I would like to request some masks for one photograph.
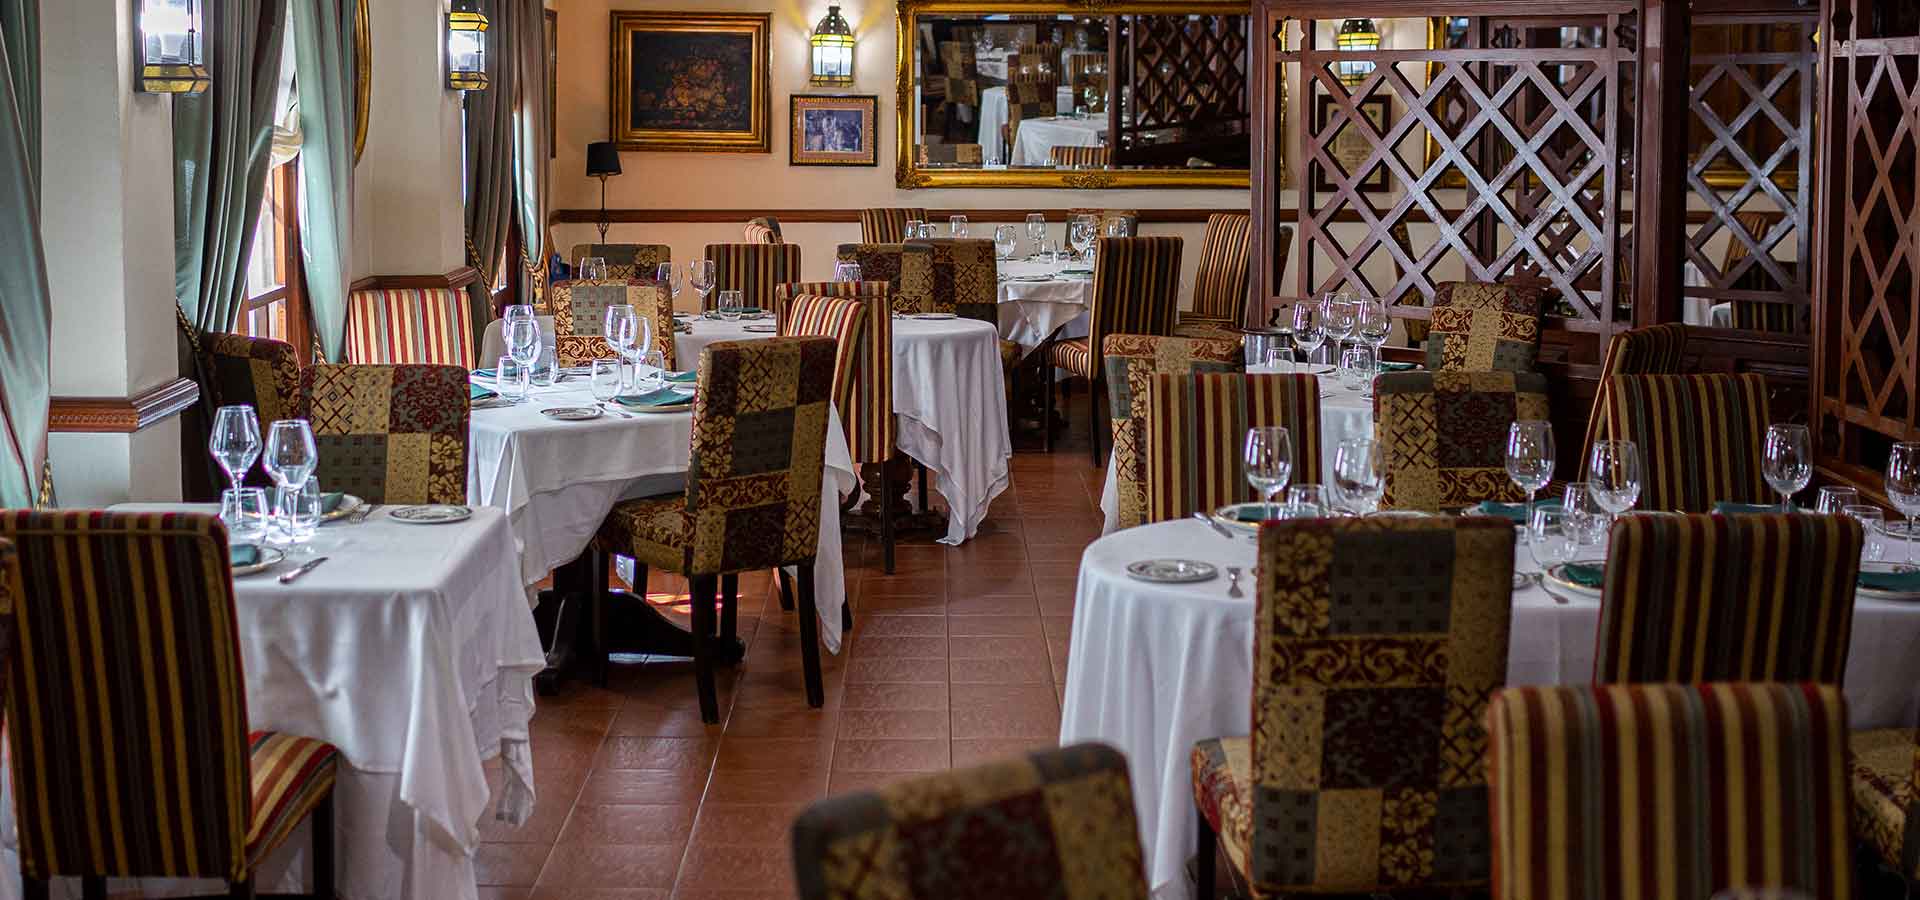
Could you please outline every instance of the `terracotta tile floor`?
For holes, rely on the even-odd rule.
[[[998,499],[978,537],[956,549],[921,540],[898,546],[894,576],[882,574],[878,542],[847,535],[847,581],[857,626],[839,655],[823,656],[827,704],[818,711],[804,705],[796,619],[778,608],[768,576],[743,577],[739,628],[748,648],[744,663],[720,677],[722,725],[704,726],[699,719],[690,663],[652,659],[614,666],[607,690],[570,682],[559,697],[543,698],[532,727],[539,800],[531,820],[516,830],[487,823],[477,865],[482,897],[734,898],[794,896],[786,836],[790,820],[806,803],[829,794],[1056,744],[1077,561],[1083,547],[1099,535],[1097,501],[1104,472],[1091,466],[1083,443],[1067,442],[1052,454],[1016,453],[1011,488]],[[684,601],[684,585],[655,575],[654,602]]]

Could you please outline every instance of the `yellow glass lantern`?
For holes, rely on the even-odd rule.
[[[474,91],[487,89],[489,84],[486,69],[486,32],[489,26],[488,18],[477,8],[477,0],[454,0],[452,9],[447,15],[447,77],[449,90]]]
[[[136,38],[140,67],[136,86],[142,91],[157,93],[197,93],[206,90],[210,80],[201,39],[204,32],[202,12],[195,0],[135,0],[137,13]]]
[[[845,87],[854,84],[853,70],[855,46],[855,39],[848,23],[842,16],[838,5],[830,5],[827,14],[816,26],[810,39],[811,51],[811,85]]]
[[[1335,37],[1336,48],[1344,52],[1370,52],[1380,49],[1381,37],[1373,20],[1366,18],[1345,19]],[[1341,82],[1350,87],[1359,86],[1373,71],[1376,65],[1370,61],[1336,61],[1334,71]]]

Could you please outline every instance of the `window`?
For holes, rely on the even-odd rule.
[[[235,328],[241,334],[292,342],[297,351],[305,351],[306,317],[300,281],[301,267],[298,216],[299,162],[297,157],[270,170],[255,227],[254,240],[246,272],[246,300]]]

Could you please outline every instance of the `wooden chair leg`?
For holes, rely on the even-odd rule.
[[[788,612],[794,611],[795,607],[791,578],[784,567],[775,569],[775,576],[779,594],[779,603],[781,610]]]
[[[893,497],[890,474],[890,463],[881,463],[880,468],[880,500],[881,538],[883,546],[883,572],[888,575],[895,574],[895,549],[894,516],[891,504]]]
[[[730,573],[720,576],[721,594],[720,625],[720,635],[724,643],[731,643],[736,639],[737,631],[738,573]]]
[[[1102,465],[1102,455],[1101,424],[1099,420],[1099,408],[1100,384],[1098,379],[1088,378],[1088,398],[1089,438],[1092,462],[1095,467]]]
[[[923,513],[927,512],[930,508],[929,495],[929,472],[925,466],[916,461],[915,466],[917,489],[918,510]]]
[[[813,562],[806,562],[799,567],[799,611],[804,678],[807,701],[810,707],[819,708],[824,704],[824,693],[818,636],[817,609],[813,577]]]
[[[104,876],[83,876],[81,880],[83,900],[106,900],[106,881]]]
[[[718,724],[718,711],[713,640],[715,621],[715,602],[718,585],[717,576],[696,576],[690,579],[691,611],[690,635],[695,665],[698,698],[703,722],[710,724]]]
[[[50,893],[49,881],[42,879],[22,878],[24,900],[48,900]]]
[[[590,651],[593,655],[593,671],[596,685],[603,688],[607,686],[609,665],[604,620],[607,605],[612,602],[612,593],[609,583],[609,567],[611,555],[598,549],[590,548],[587,552],[591,554],[589,566],[590,577],[593,586],[587,600],[591,604],[589,619],[591,632]],[[636,560],[635,567],[635,576],[638,583],[644,586],[646,567]],[[640,594],[644,599],[644,588]]]
[[[1195,861],[1197,886],[1196,893],[1197,900],[1212,900],[1216,895],[1216,885],[1215,872],[1217,852],[1217,838],[1205,816],[1202,812],[1198,817],[1198,829],[1197,852]],[[1199,812],[1197,804],[1195,812]]]
[[[336,900],[336,875],[334,819],[334,795],[330,793],[320,801],[311,814],[313,851],[313,875],[314,897],[318,900]]]
[[[255,900],[256,896],[252,878],[230,884],[229,895],[230,900]]]
[[[1043,400],[1042,430],[1044,452],[1049,453],[1053,452],[1053,433],[1052,424],[1054,412],[1055,391],[1058,387],[1055,368],[1043,357],[1040,368],[1042,384]]]

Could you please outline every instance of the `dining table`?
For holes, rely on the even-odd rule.
[[[997,294],[1000,338],[1018,343],[1024,357],[1051,339],[1069,339],[1087,336],[1093,291],[1091,264],[1073,260],[1064,254],[1052,259],[1037,254],[1028,258],[999,260]]]
[[[997,166],[1005,162],[1000,135],[1001,129],[1008,121],[1008,88],[1002,85],[985,88],[981,91],[977,140],[981,147],[983,166]],[[1070,112],[1074,109],[1075,101],[1072,88],[1062,83],[1055,91],[1056,110]],[[1051,165],[1050,158],[1045,164]]]
[[[1127,756],[1153,893],[1163,899],[1189,896],[1185,862],[1194,855],[1197,825],[1189,757],[1196,741],[1249,734],[1251,727],[1256,578],[1242,577],[1244,597],[1229,597],[1226,577],[1186,584],[1148,583],[1127,574],[1129,563],[1152,558],[1190,559],[1252,572],[1257,562],[1256,542],[1249,536],[1225,537],[1203,522],[1187,519],[1145,525],[1108,534],[1088,546],[1080,560],[1061,717],[1060,744],[1099,741],[1113,745]],[[1853,728],[1910,727],[1920,714],[1920,653],[1920,600],[1856,599],[1844,691]],[[1513,593],[1506,681],[1510,685],[1578,684],[1591,679],[1600,605],[1599,591],[1557,584],[1551,592],[1533,578]],[[1515,572],[1529,576],[1540,571],[1523,545],[1517,548]]]
[[[1069,114],[1023,120],[1019,123],[1008,160],[1010,166],[1052,167],[1051,149],[1058,146],[1079,147],[1099,147],[1107,144],[1108,119],[1104,116],[1082,117]]]
[[[477,505],[466,519],[439,524],[409,524],[391,516],[396,507],[378,506],[322,524],[310,540],[265,571],[232,579],[249,727],[317,738],[338,747],[341,757],[334,793],[339,896],[474,900],[478,893],[474,863],[482,818],[491,804],[497,818],[517,824],[530,813],[536,793],[529,728],[534,706],[532,679],[546,661],[524,591],[507,512]],[[309,822],[258,867],[255,887],[264,894],[303,892],[312,862]],[[0,782],[0,841],[6,859],[0,897],[18,897],[20,889],[10,777]],[[221,883],[196,880],[111,880],[110,890],[133,890],[147,896],[226,893]],[[219,511],[212,505],[141,503],[116,506],[121,511]],[[485,763],[500,758],[501,796],[492,798]],[[288,584],[276,577],[322,557],[327,560]]]

